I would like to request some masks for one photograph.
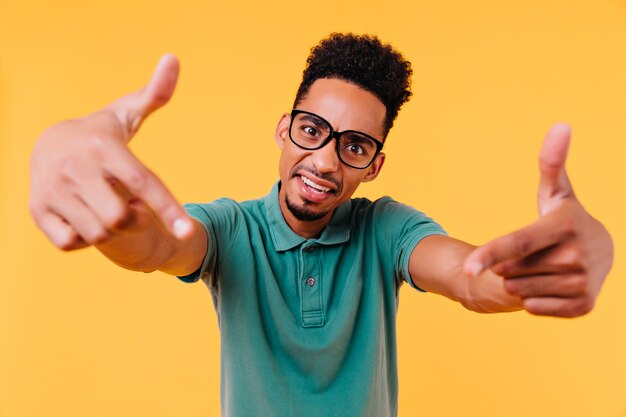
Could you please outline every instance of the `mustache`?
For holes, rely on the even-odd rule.
[[[293,168],[291,172],[291,177],[295,177],[299,175],[298,172],[301,171],[305,171],[316,177],[332,183],[335,187],[338,194],[342,189],[342,186],[339,180],[338,180],[332,175],[328,173],[322,173],[314,168],[306,166],[303,164],[299,164]]]

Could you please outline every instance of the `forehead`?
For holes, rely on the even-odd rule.
[[[334,78],[323,78],[317,80],[312,84],[304,98],[298,103],[297,108],[317,114],[327,120],[337,131],[350,130],[358,130],[377,138],[382,138],[386,109],[383,103],[372,93],[350,82]]]

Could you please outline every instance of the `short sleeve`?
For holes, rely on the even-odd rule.
[[[218,263],[218,256],[220,248],[224,248],[233,240],[229,238],[233,236],[238,225],[239,209],[235,201],[228,199],[222,199],[207,203],[195,203],[185,204],[184,208],[190,216],[200,222],[206,231],[207,239],[207,251],[199,269],[189,275],[177,277],[183,282],[192,283],[202,279],[208,285],[210,289],[215,289],[217,285]]]
[[[412,282],[409,270],[410,257],[414,249],[421,240],[431,235],[447,235],[444,229],[432,219],[414,208],[396,201],[387,196],[378,201],[376,218],[379,237],[389,251],[389,255],[394,262],[397,277],[407,282],[412,287],[424,292]]]

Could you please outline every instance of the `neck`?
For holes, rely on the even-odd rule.
[[[293,232],[306,239],[316,238],[320,236],[323,230],[328,224],[334,212],[330,212],[320,219],[308,221],[297,219],[287,206],[284,195],[280,192],[279,197],[279,204],[283,217],[290,228]]]

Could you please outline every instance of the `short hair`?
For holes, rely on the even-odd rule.
[[[311,49],[303,75],[294,103],[294,108],[304,99],[310,87],[317,79],[326,78],[335,78],[350,82],[372,93],[387,107],[383,129],[385,139],[392,126],[400,108],[411,96],[410,85],[412,72],[411,63],[389,44],[384,44],[374,35],[358,35],[350,33],[333,33]]]

